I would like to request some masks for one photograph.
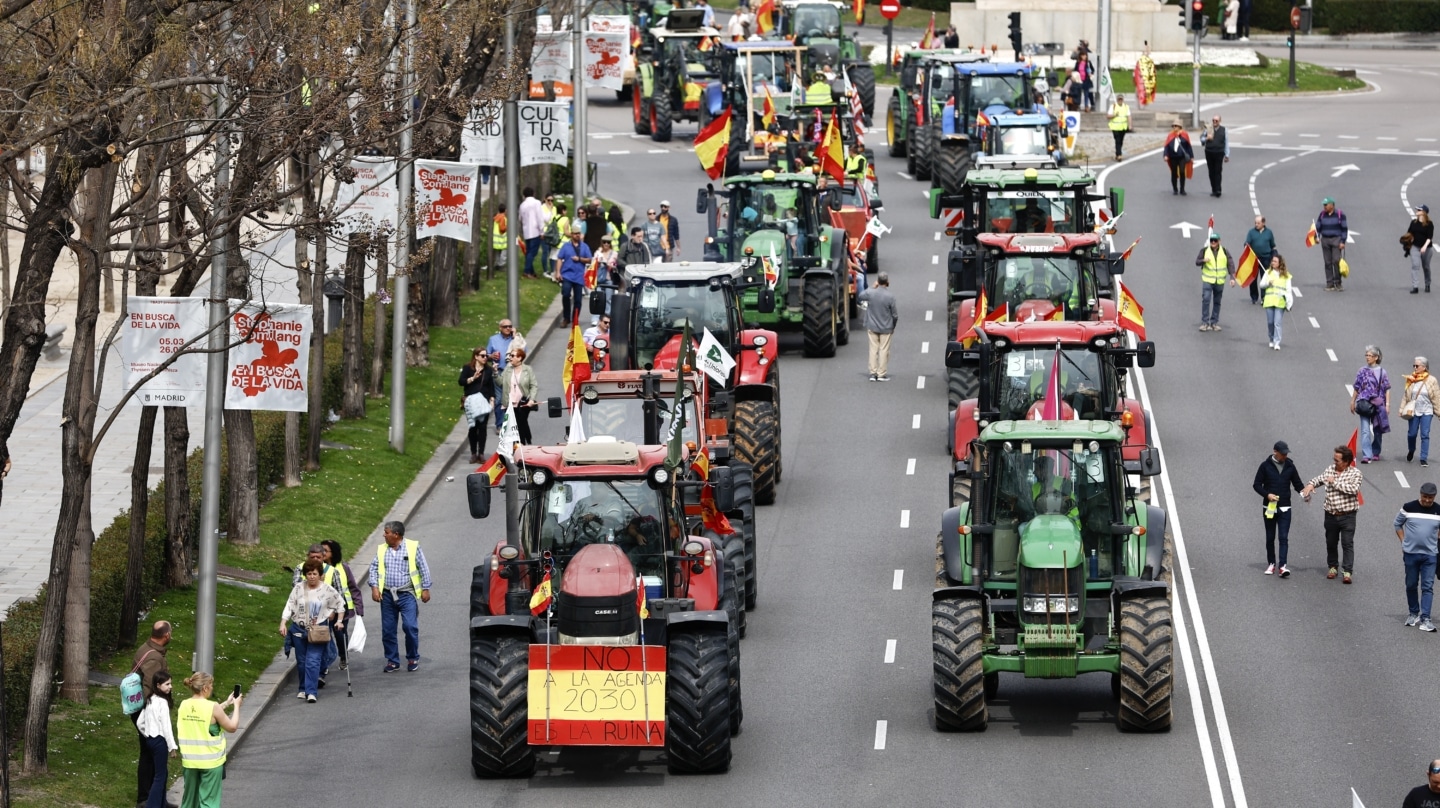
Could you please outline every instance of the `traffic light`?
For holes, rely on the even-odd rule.
[[[1018,61],[1020,57],[1023,41],[1021,25],[1021,12],[1010,12],[1008,16],[1009,20],[1009,39]]]
[[[1206,30],[1208,20],[1206,18],[1204,14],[1204,4],[1203,0],[1190,0],[1190,30],[1197,32],[1202,32]]]
[[[1190,26],[1189,18],[1190,14],[1189,4],[1182,2],[1179,7],[1179,26],[1188,31]]]

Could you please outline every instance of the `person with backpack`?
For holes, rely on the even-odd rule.
[[[155,678],[162,673],[169,677],[166,655],[172,636],[172,625],[164,620],[153,623],[150,638],[135,651],[131,673],[138,676],[142,699],[133,711],[129,710],[130,704],[126,703],[127,712],[136,724],[139,747],[139,755],[137,763],[137,803],[145,802],[149,797],[156,775],[154,761],[148,741],[139,727],[139,716],[154,694]],[[126,682],[122,681],[122,698],[125,694]]]
[[[152,774],[149,789],[142,803],[145,808],[166,808],[165,794],[168,784],[168,758],[177,754],[178,746],[173,734],[171,717],[173,684],[168,671],[158,671],[153,678],[153,692],[142,711],[138,715],[136,725],[148,753],[148,761]]]

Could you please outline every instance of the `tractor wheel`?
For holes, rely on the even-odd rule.
[[[638,89],[631,94],[634,130],[637,135],[650,135],[650,121],[645,103]]]
[[[947,304],[948,314],[948,329],[946,333],[946,341],[954,339],[958,334],[959,301],[955,299],[950,299]]]
[[[886,131],[889,156],[897,158],[906,157],[906,143],[900,136],[900,128],[899,123],[902,112],[900,107],[899,92],[893,93],[887,106]]]
[[[754,490],[752,468],[746,463],[731,463],[734,492],[735,513],[739,514],[738,527],[744,537],[745,581],[744,609],[751,610],[755,608],[757,600],[757,550],[754,511]]]
[[[961,192],[964,181],[968,174],[972,161],[968,146],[958,143],[954,144],[940,144],[934,156],[934,176],[935,184],[948,194],[957,194]]]
[[[942,534],[937,534],[935,554],[935,580],[934,589],[940,589],[951,585],[946,569],[943,551]]]
[[[914,165],[910,173],[916,180],[927,181],[931,179],[931,168],[934,146],[933,127],[926,125],[913,128],[913,141],[912,148]]]
[[[673,773],[723,772],[729,768],[731,757],[731,708],[727,683],[729,662],[725,637],[718,631],[697,630],[670,633],[667,646],[666,697],[667,714],[666,743],[669,770]]]
[[[949,404],[950,410],[955,410],[961,401],[978,397],[978,376],[974,368],[948,368],[947,383]]]
[[[816,275],[803,278],[803,319],[804,355],[808,357],[833,357],[836,352],[835,278],[830,275]]]
[[[972,486],[972,478],[966,473],[954,472],[950,485],[950,507],[956,507],[970,501]]]
[[[860,99],[865,116],[867,125],[873,120],[875,107],[876,81],[873,67],[868,64],[855,64],[849,70],[849,77]]]
[[[983,731],[988,724],[983,667],[983,614],[979,601],[968,599],[946,599],[935,602],[932,608],[932,633],[935,721],[937,729],[944,731]]]
[[[848,274],[842,270],[836,275],[845,277],[847,282],[840,284],[840,299],[836,305],[839,314],[836,325],[836,346],[843,346],[849,344],[851,329],[851,320],[854,315],[853,307],[854,303],[849,292]]]
[[[623,86],[620,90],[615,91],[618,102],[629,102],[634,92],[634,83]]]
[[[778,413],[774,404],[768,401],[752,400],[735,404],[733,452],[736,460],[750,465],[752,472],[754,502],[758,504],[773,504],[775,500],[780,451]]]
[[[672,121],[671,98],[669,93],[658,87],[650,102],[650,131],[653,142],[669,142],[672,138]]]
[[[472,581],[470,591],[470,616],[472,620],[477,617],[486,616],[490,614],[489,606],[484,587],[487,582],[490,571],[488,562],[488,563],[475,566],[472,571]]]
[[[879,239],[872,236],[866,255],[866,274],[873,274],[880,271],[879,247]]]
[[[706,533],[717,547],[721,548],[725,563],[725,577],[734,579],[736,609],[733,618],[736,622],[738,638],[745,638],[747,631],[747,619],[744,604],[746,596],[745,553],[745,542],[743,532],[738,529],[726,536],[719,536],[707,530]]]
[[[783,478],[783,456],[780,451],[780,447],[783,446],[783,424],[781,418],[782,405],[780,375],[780,363],[772,362],[768,379],[774,390],[775,443],[774,462],[774,480],[777,485]],[[764,504],[758,498],[757,494],[756,504]]]
[[[487,636],[471,640],[470,691],[472,769],[479,778],[529,777],[536,767],[534,748],[528,744],[528,638],[521,636]]]
[[[1165,595],[1130,598],[1120,603],[1120,689],[1117,725],[1123,731],[1146,732],[1169,731],[1172,720],[1173,665],[1173,621],[1170,601]]]
[[[743,562],[737,560],[726,562],[726,581],[719,606],[728,616],[727,642],[729,710],[731,736],[739,734],[743,715],[741,695],[740,662],[740,621],[744,613],[742,600],[737,587],[740,580],[737,570],[743,570]]]

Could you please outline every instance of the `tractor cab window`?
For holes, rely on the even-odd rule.
[[[772,99],[776,94],[791,92],[790,75],[795,69],[787,53],[754,53],[744,57],[749,60],[749,73],[752,84],[752,92],[759,98],[763,98],[764,94],[763,86],[767,84],[771,87]],[[746,65],[737,59],[737,71],[736,80],[741,82],[745,80]],[[759,109],[761,105],[757,104],[755,109]]]
[[[1102,578],[1111,575],[1113,557],[1110,526],[1120,518],[1118,503],[1113,495],[1118,489],[1107,471],[1112,467],[1114,447],[1089,448],[1081,442],[1062,447],[1027,447],[1022,443],[1008,443],[992,454],[991,505],[995,528],[993,535],[995,567],[993,577],[1013,580],[1018,547],[1032,521],[1039,517],[1062,517],[1080,537],[1087,558],[1094,550]]]
[[[1012,156],[1044,156],[1049,154],[1048,136],[1043,126],[1013,126],[999,129],[997,154]]]
[[[982,110],[997,105],[1012,109],[1028,109],[1033,105],[1029,100],[1028,82],[1024,77],[1016,75],[976,75],[971,77],[970,90],[970,108]]]
[[[1018,312],[1021,304],[1027,301],[1046,301],[1057,307],[1079,308],[1081,301],[1081,268],[1078,260],[1066,255],[1010,255],[1000,259],[996,282],[994,304],[1007,303],[1010,312]]]
[[[676,356],[687,322],[694,340],[698,341],[707,327],[722,345],[731,345],[732,331],[724,288],[711,289],[709,281],[699,281],[658,285],[646,279],[640,288],[634,314],[634,341],[635,359],[641,367],[654,364],[657,357],[663,353]]]
[[[586,437],[609,436],[638,445],[645,445],[644,402],[636,397],[602,398],[593,403],[580,403],[582,428]],[[668,397],[659,401],[659,425],[657,433],[662,440],[670,431],[673,418],[673,401]],[[698,429],[692,409],[687,415],[682,431],[682,441],[700,443],[701,439],[697,437]],[[662,384],[662,392],[672,392]]]
[[[562,565],[582,547],[589,544],[614,543],[623,549],[640,575],[663,575],[667,533],[659,495],[643,480],[594,481],[586,480],[559,480],[530,503],[524,513],[530,520],[539,520],[538,533],[521,524],[522,536],[538,535],[538,546],[529,549],[533,552],[550,550]]]
[[[927,79],[929,87],[929,97],[932,104],[932,110],[937,114],[954,92],[955,88],[955,68],[950,65],[937,65],[930,70]]]
[[[1038,349],[1017,349],[1007,353],[999,360],[994,384],[1001,420],[1026,420],[1039,416],[1057,354],[1052,346]],[[1060,351],[1058,380],[1060,396],[1060,416],[1062,420],[1093,420],[1106,418],[1102,393],[1113,388],[1113,379],[1106,379],[1097,354],[1085,349],[1069,349]]]
[[[989,192],[986,202],[987,232],[1002,233],[1078,233],[1074,197],[1046,197],[1032,191]]]
[[[840,31],[840,17],[839,10],[828,3],[813,3],[794,7],[788,12],[791,16],[791,30],[798,39],[819,38],[838,38]]]
[[[742,239],[758,231],[768,229],[793,234],[798,216],[801,197],[799,189],[780,186],[757,186],[752,188],[739,200],[734,202],[734,207],[738,212],[734,225],[738,228],[737,233]]]

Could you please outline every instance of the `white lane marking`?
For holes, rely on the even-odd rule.
[[[1365,148],[1353,145],[1344,145],[1332,147],[1325,147],[1313,145],[1296,146],[1277,143],[1244,144],[1237,142],[1232,142],[1231,146],[1236,149],[1294,151],[1303,153],[1300,155],[1319,153],[1329,153],[1350,155],[1365,154],[1393,155],[1398,154],[1406,156],[1425,155],[1433,153],[1429,151],[1407,151],[1395,148]]]
[[[1440,164],[1436,162],[1432,162],[1417,170],[1408,177],[1403,183],[1401,187],[1400,194],[1402,205],[1407,214],[1413,215],[1413,211],[1408,196],[1408,189],[1414,180],[1418,178],[1420,174]]]
[[[1247,130],[1255,127],[1257,125],[1249,124],[1245,125],[1231,128],[1230,131],[1239,132]]]
[[[927,341],[922,341],[920,351],[921,354],[929,354],[929,349],[930,343]]]
[[[920,428],[921,420],[921,414],[917,413],[912,416],[912,428],[917,430]]]
[[[613,137],[613,134],[601,133],[591,133],[589,136],[593,139],[609,139]]]
[[[1353,385],[1347,384],[1343,386],[1345,387],[1347,397],[1354,397],[1354,390]]]
[[[925,385],[925,377],[922,375],[917,377],[917,389],[924,389]]]
[[[910,518],[910,509],[902,509],[900,513],[900,528],[905,529],[909,528]]]
[[[929,199],[929,192],[925,190],[920,190],[922,198]]]
[[[1268,169],[1276,165],[1278,163],[1275,161],[1271,161],[1273,162],[1268,163],[1263,166],[1264,169]]]
[[[1313,328],[1317,329],[1321,328],[1318,322],[1314,316],[1309,316],[1308,319]]]
[[[927,310],[925,313],[925,321],[929,322],[933,320],[933,310]]]
[[[1298,155],[1291,155],[1281,159],[1279,162],[1284,163],[1294,159]]]
[[[1278,137],[1283,135],[1279,132],[1260,132],[1259,134],[1262,136],[1267,136]]]
[[[1395,141],[1399,139],[1396,137],[1386,136],[1376,136],[1376,140],[1385,141]]]
[[[939,261],[939,256],[937,255],[932,255],[932,265],[938,265]]]
[[[1320,134],[1302,133],[1297,136],[1304,138],[1320,138]]]
[[[1403,472],[1399,470],[1395,470],[1395,475],[1399,484],[1403,488],[1408,489],[1411,487]]]
[[[1435,138],[1414,138],[1418,142],[1435,142],[1438,140]]]
[[[897,171],[896,174],[900,177],[909,180],[913,180],[912,176],[905,172]]]
[[[1254,215],[1258,217],[1261,213],[1258,203],[1258,198],[1256,188],[1258,177],[1263,171],[1275,163],[1271,163],[1255,170],[1249,177],[1248,186],[1250,200]]]
[[[1338,139],[1347,140],[1356,140],[1360,136],[1348,135],[1337,135]]]
[[[887,721],[883,720],[878,720],[876,724],[874,745],[874,749],[883,751],[886,745],[887,725]]]
[[[668,153],[668,150],[664,149],[648,149],[646,153],[651,154],[664,154]]]
[[[1327,348],[1326,353],[1330,361],[1334,362],[1338,362],[1338,358],[1336,354],[1333,349]]]
[[[894,571],[892,586],[892,589],[897,591],[903,589],[903,581],[904,569],[898,569]]]
[[[631,150],[612,150],[607,153],[613,155],[627,155],[631,154]]]
[[[915,473],[917,458],[908,458],[906,466],[906,476],[913,476]]]
[[[1299,288],[1295,287],[1293,290],[1295,297],[1303,297],[1303,294]]]
[[[936,282],[931,280],[928,284],[927,291],[930,292],[936,292]]]
[[[942,233],[937,231],[934,235],[934,240],[938,242],[941,238]]]
[[[886,644],[886,648],[884,656],[884,664],[893,664],[895,659],[897,640],[895,639],[887,639]]]

